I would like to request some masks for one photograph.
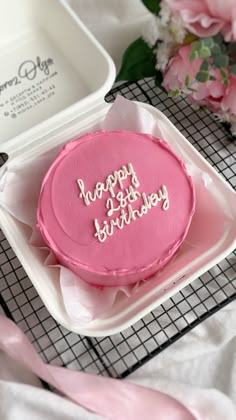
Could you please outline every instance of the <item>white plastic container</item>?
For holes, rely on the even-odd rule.
[[[35,156],[59,146],[69,140],[86,132],[95,130],[104,118],[110,105],[104,103],[104,96],[113,84],[115,71],[112,60],[63,1],[53,0],[42,2],[38,0],[0,0],[0,122],[1,126],[0,151],[8,154],[10,159],[16,158],[20,160]],[[9,214],[0,208],[0,223],[3,231],[48,310],[57,321],[71,331],[90,336],[104,336],[116,333],[128,327],[213,266],[231,252],[236,247],[236,194],[229,186],[201,156],[162,113],[149,105],[140,104],[165,124],[170,135],[167,141],[171,144],[171,138],[178,138],[178,145],[186,162],[193,164],[208,175],[219,199],[214,202],[214,209],[210,204],[210,197],[203,197],[196,191],[199,220],[195,220],[191,227],[195,236],[195,248],[183,247],[177,258],[162,271],[157,278],[140,285],[138,292],[130,298],[119,295],[112,310],[102,319],[98,319],[83,327],[73,322],[66,314],[54,269],[44,266],[42,254],[39,249],[31,247],[28,242],[28,232],[24,225],[18,222]],[[224,232],[217,230],[217,221],[226,215]],[[210,225],[214,217],[215,229]],[[16,80],[21,82],[14,86]]]
[[[8,141],[7,152],[14,151],[23,145],[33,142],[46,133],[53,131],[88,112],[92,112],[104,102],[104,95],[110,90],[115,78],[115,70],[113,62],[109,56],[74,13],[63,0],[42,1],[38,0],[0,0],[0,122],[1,128],[0,143]]]

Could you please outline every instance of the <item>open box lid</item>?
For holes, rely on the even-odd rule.
[[[26,145],[39,140],[43,136],[57,130],[76,119],[83,118],[85,114],[93,112],[104,103],[104,96],[111,88],[115,78],[115,65],[110,57],[67,4],[65,0],[51,0],[45,3],[38,0],[0,0],[0,152],[10,153]]]

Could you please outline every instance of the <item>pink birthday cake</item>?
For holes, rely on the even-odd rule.
[[[62,265],[69,268],[85,281],[93,285],[104,286],[123,286],[147,279],[166,265],[175,254],[187,234],[195,208],[195,202],[193,185],[184,165],[166,143],[149,135],[125,131],[98,131],[83,136],[65,145],[60,152],[44,178],[39,199],[37,219],[39,229],[45,241]]]

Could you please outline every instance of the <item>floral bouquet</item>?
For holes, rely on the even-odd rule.
[[[121,68],[117,76],[117,81],[123,80],[136,81],[145,77],[154,77],[156,85],[168,92],[170,96],[176,97],[184,94],[189,103],[211,110],[223,122],[230,123],[232,135],[236,135],[236,0],[142,0],[153,16],[148,26],[143,29],[142,36],[132,43],[124,53]]]

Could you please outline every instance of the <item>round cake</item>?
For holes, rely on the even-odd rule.
[[[166,265],[176,252],[187,234],[194,211],[195,201],[193,185],[184,165],[165,142],[149,135],[125,131],[96,131],[82,136],[64,146],[48,171],[43,181],[38,206],[37,220],[39,229],[46,243],[56,255],[59,262],[73,271],[83,280],[93,285],[102,286],[119,286],[131,284],[148,278]]]

